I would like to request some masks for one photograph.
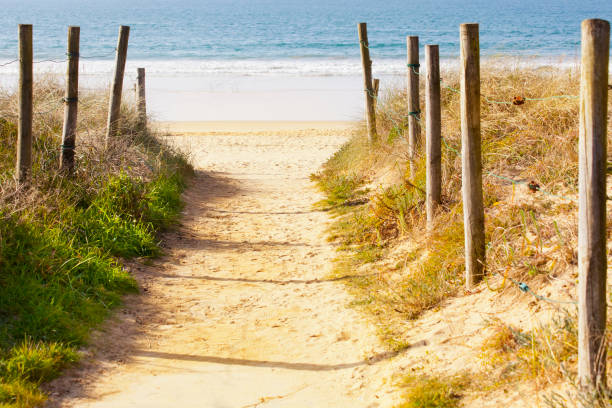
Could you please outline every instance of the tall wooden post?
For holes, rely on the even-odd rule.
[[[138,74],[137,79],[137,103],[139,123],[142,129],[144,130],[147,124],[146,107],[145,79],[145,68],[138,68],[137,71]]]
[[[18,29],[19,47],[19,82],[18,97],[19,101],[18,134],[17,150],[16,171],[16,177],[19,183],[25,182],[31,173],[32,161],[32,131],[33,109],[33,58],[32,35],[33,30],[32,25],[26,24],[20,24]]]
[[[466,287],[469,289],[479,281],[483,276],[485,260],[485,241],[481,149],[480,108],[480,66],[479,43],[479,24],[461,24],[460,32],[461,64],[460,62],[461,108],[462,158],[462,187],[465,239]]]
[[[579,155],[579,212],[578,245],[579,291],[578,377],[582,386],[599,389],[606,386],[606,339],[605,335],[607,306],[606,295],[607,252],[606,247],[606,187],[607,141],[608,68],[609,60],[610,28],[608,21],[596,19],[582,21],[582,46],[580,106]]]
[[[118,45],[117,46],[115,68],[113,82],[111,88],[107,126],[106,143],[108,144],[110,138],[116,135],[117,133],[120,116],[120,109],[122,93],[123,79],[124,75],[128,44],[130,26],[120,26],[119,31]]]
[[[64,101],[65,105],[60,162],[60,169],[71,172],[74,166],[74,161],[78,107],[78,78],[79,56],[80,28],[72,25],[68,30],[68,40],[67,55],[68,59],[67,70],[66,89]]]
[[[367,23],[358,23],[358,30],[363,71],[363,76],[365,99],[366,121],[368,134],[368,138],[371,143],[375,141],[377,137],[376,129],[375,108],[371,68],[372,62],[370,58],[367,31]]]
[[[415,177],[415,160],[420,140],[420,127],[419,123],[420,117],[419,88],[419,41],[418,36],[407,36],[407,82],[408,114],[408,125],[410,164],[410,171],[411,177]]]
[[[439,51],[438,45],[427,45],[425,48],[425,55],[427,71],[426,92],[426,201],[427,223],[428,229],[432,229],[436,210],[441,202],[441,119],[440,82]]]

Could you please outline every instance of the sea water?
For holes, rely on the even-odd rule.
[[[256,107],[245,101],[240,120],[281,116],[291,119],[344,119],[362,103],[352,101],[355,94],[362,91],[359,84],[360,67],[357,22],[367,22],[370,47],[375,75],[384,78],[401,75],[405,72],[406,35],[419,35],[421,44],[439,44],[443,64],[452,64],[459,55],[459,24],[466,22],[480,23],[480,46],[483,57],[515,57],[527,64],[572,64],[578,59],[580,50],[580,22],[587,18],[612,19],[612,0],[604,0],[384,0],[38,0],[0,0],[0,64],[17,58],[17,23],[34,24],[34,55],[37,72],[61,72],[65,70],[66,29],[69,24],[81,26],[81,74],[92,84],[106,84],[112,69],[118,26],[122,24],[131,26],[128,55],[128,80],[133,82],[135,66],[146,67],[154,105],[166,104],[158,112],[163,119],[229,119],[239,106],[221,112],[218,103],[201,104],[186,116],[186,110],[180,107],[182,99],[196,101],[200,95],[216,96],[231,104],[231,94],[240,94],[241,100],[248,99],[248,93],[263,106]],[[313,110],[300,105],[296,91],[315,92],[326,90],[329,104]],[[0,83],[5,86],[15,81],[16,63],[0,67]],[[299,105],[287,117],[287,101]],[[341,104],[342,115],[336,115]]]

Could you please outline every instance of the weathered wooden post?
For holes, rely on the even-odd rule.
[[[17,158],[16,167],[16,177],[19,183],[25,182],[31,173],[32,161],[32,131],[33,109],[33,58],[32,35],[33,30],[32,25],[26,24],[20,24],[18,28],[19,48],[19,86],[18,95],[19,103],[18,126]]]
[[[66,90],[64,100],[65,105],[64,118],[60,159],[60,169],[71,172],[74,167],[74,162],[78,106],[78,78],[79,56],[80,28],[75,26],[68,27],[68,45],[67,54],[68,60],[67,69]]]
[[[425,55],[427,72],[426,91],[426,201],[427,223],[428,229],[431,230],[433,226],[435,213],[441,201],[441,127],[440,82],[439,49],[438,45],[427,45],[425,48]]]
[[[461,63],[460,62],[461,108],[462,158],[462,189],[464,220],[465,242],[466,286],[468,290],[482,278],[485,264],[485,241],[481,149],[480,108],[480,79],[479,28],[478,24],[461,24],[460,33]]]
[[[366,23],[358,23],[358,30],[363,71],[365,100],[366,118],[366,122],[368,134],[368,138],[371,143],[375,141],[377,137],[376,129],[375,108],[373,87],[371,67],[372,63],[370,57]]]
[[[416,155],[420,141],[420,128],[419,124],[420,116],[419,89],[419,40],[418,36],[407,36],[407,82],[408,114],[408,134],[410,161],[410,172],[411,178],[415,176],[415,161]]]
[[[374,107],[376,108],[378,100],[380,80],[376,78],[373,79],[373,84],[374,102]]]
[[[142,129],[144,130],[147,124],[146,109],[146,104],[145,81],[145,68],[138,68],[137,71],[138,74],[137,79],[137,103],[139,123]]]
[[[120,26],[119,31],[118,46],[117,44],[115,67],[113,82],[111,87],[107,127],[106,142],[108,146],[109,139],[117,134],[118,124],[120,117],[120,109],[122,93],[123,79],[124,75],[128,44],[130,26]]]
[[[376,100],[378,97],[380,80],[378,78],[374,78],[373,81],[373,90]]]
[[[597,390],[606,387],[606,362],[607,348],[605,335],[607,307],[606,286],[607,261],[606,238],[606,187],[607,141],[608,68],[609,60],[610,26],[608,21],[596,19],[582,21],[582,43],[579,146],[579,218],[578,241],[579,295],[578,375],[582,386]]]

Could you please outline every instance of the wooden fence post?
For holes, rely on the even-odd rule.
[[[138,68],[137,71],[138,74],[137,79],[137,105],[138,111],[139,123],[143,130],[146,129],[147,122],[146,109],[146,104],[145,81],[145,68]]]
[[[596,19],[582,21],[582,45],[580,105],[579,156],[579,218],[578,241],[579,295],[578,374],[581,386],[598,389],[606,388],[606,339],[605,335],[607,307],[606,286],[607,261],[606,238],[606,196],[607,131],[608,75],[610,32],[609,21]]]
[[[480,109],[480,66],[479,43],[479,24],[461,24],[460,33],[461,63],[460,61],[461,109],[462,157],[462,187],[465,241],[466,286],[468,290],[482,278],[485,264],[485,243],[481,148]]]
[[[68,30],[67,71],[66,89],[64,101],[65,104],[61,151],[60,158],[60,169],[71,172],[74,166],[74,161],[78,107],[78,76],[80,28],[72,25]]]
[[[110,138],[115,136],[117,133],[120,116],[120,109],[122,94],[123,79],[124,75],[128,44],[130,26],[120,26],[118,42],[116,53],[115,71],[113,81],[111,88],[110,97],[107,126],[106,143],[108,145]]]
[[[368,134],[368,138],[371,143],[375,141],[377,137],[376,128],[375,109],[372,76],[371,68],[372,62],[370,58],[367,31],[367,23],[358,23],[358,30],[363,71],[366,117],[366,122]]]
[[[426,202],[427,222],[428,230],[432,229],[436,210],[441,201],[441,119],[439,49],[438,45],[427,45],[425,48],[425,54],[427,74],[426,89]]]
[[[374,102],[374,107],[376,108],[378,100],[380,80],[376,78],[373,79],[373,84]]]
[[[420,141],[420,128],[419,124],[420,116],[419,89],[419,40],[418,36],[407,36],[407,81],[408,113],[408,126],[409,136],[410,172],[411,178],[415,176],[415,161],[416,155]]]
[[[26,24],[20,24],[18,29],[19,45],[19,88],[18,92],[19,106],[18,129],[17,154],[16,167],[16,177],[19,183],[25,182],[31,173],[32,161],[32,131],[33,109],[33,58],[32,35],[33,30],[32,25]]]

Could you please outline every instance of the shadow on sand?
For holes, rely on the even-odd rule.
[[[425,342],[416,343],[399,351],[380,353],[362,360],[333,364],[314,362],[301,362],[254,360],[208,355],[202,356],[143,350],[142,345],[149,331],[146,326],[173,318],[172,312],[159,305],[159,299],[144,289],[142,294],[125,296],[125,307],[116,312],[93,336],[89,349],[91,357],[86,357],[76,366],[68,370],[59,378],[44,387],[51,396],[45,407],[58,408],[75,400],[93,398],[92,386],[114,369],[118,364],[128,364],[137,360],[140,365],[143,359],[150,360],[144,363],[152,367],[164,361],[191,361],[196,363],[281,369],[311,371],[330,371],[347,369],[372,364],[390,359],[410,348],[425,346]],[[199,251],[234,250],[243,252],[260,248],[313,246],[301,243],[249,241],[237,242],[226,240],[200,239],[190,226],[205,222],[217,200],[235,197],[244,193],[237,180],[222,174],[198,171],[184,194],[186,204],[182,217],[183,225],[165,234],[163,240],[174,249],[185,249],[194,248]],[[327,279],[290,279],[286,280],[241,278],[210,276],[185,276],[162,273],[156,265],[146,265],[133,262],[126,264],[141,287],[164,286],[167,279],[182,279],[224,282],[240,282],[282,285],[293,284],[313,284],[346,280],[370,275],[353,275]],[[167,257],[156,263],[171,264],[177,261],[171,257]]]
[[[362,278],[379,275],[378,272],[367,274],[355,274],[325,279],[311,279],[307,280],[297,279],[278,280],[274,279],[257,279],[241,278],[221,277],[206,275],[185,276],[168,274],[153,270],[148,270],[143,273],[153,276],[170,279],[186,279],[201,280],[221,282],[232,282],[255,283],[280,285],[297,284],[319,284],[335,282],[346,280]]]
[[[89,397],[88,387],[95,383],[106,374],[109,365],[128,363],[136,356],[137,342],[142,339],[144,332],[143,324],[154,321],[165,313],[155,299],[146,290],[137,295],[127,295],[124,299],[124,307],[115,311],[112,316],[98,330],[93,332],[88,350],[91,355],[82,359],[80,363],[64,372],[61,377],[41,387],[51,396],[44,407],[57,408],[64,406],[70,400]],[[223,175],[201,171],[196,171],[183,196],[186,205],[182,215],[182,222],[186,224],[193,220],[204,217],[211,203],[220,197],[231,198],[243,192],[235,180]],[[141,288],[149,285],[155,280],[160,278],[148,272],[155,268],[140,264],[134,261],[127,261],[125,264]],[[164,234],[161,241],[180,242],[180,236],[189,235],[188,227],[181,226]]]
[[[226,365],[234,365],[265,368],[277,368],[290,370],[309,371],[330,371],[354,368],[356,367],[375,364],[382,361],[392,359],[406,350],[418,347],[426,346],[428,342],[422,341],[405,347],[398,351],[391,351],[380,353],[362,360],[348,363],[330,364],[304,363],[300,363],[277,361],[255,360],[232,358],[224,357],[191,355],[167,353],[143,350],[136,350],[131,354],[134,356],[159,359],[188,361]]]

